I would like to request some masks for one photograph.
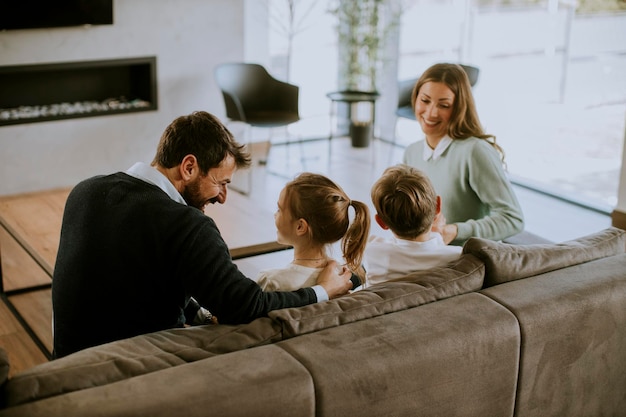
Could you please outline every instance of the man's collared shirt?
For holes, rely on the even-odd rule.
[[[143,162],[137,162],[125,172],[126,174],[152,184],[163,190],[171,199],[182,204],[187,205],[186,202],[178,191],[170,181],[163,174],[153,167]]]

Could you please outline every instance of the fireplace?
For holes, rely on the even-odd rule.
[[[0,126],[16,124],[134,112],[157,110],[156,57],[143,57],[139,58],[10,66],[0,66]]]

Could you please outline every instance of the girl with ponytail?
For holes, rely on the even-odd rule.
[[[277,210],[274,217],[277,230],[277,242],[294,247],[293,261],[284,268],[262,271],[256,281],[265,291],[290,291],[315,285],[321,271],[332,258],[331,245],[340,240],[342,256],[349,269],[358,275],[362,282],[364,281],[361,265],[370,227],[370,217],[367,205],[362,202],[350,199],[341,187],[323,175],[311,173],[302,173],[285,185],[279,196]]]

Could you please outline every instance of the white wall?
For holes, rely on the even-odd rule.
[[[205,110],[224,118],[223,99],[213,79],[213,67],[220,62],[242,60],[244,55],[244,0],[114,0],[114,24],[103,26],[8,31],[0,32],[0,65],[12,65],[157,56],[158,111],[145,112],[13,125],[0,127],[0,195],[5,195],[74,185],[86,177],[123,170],[137,161],[151,162],[162,131],[175,117],[197,110]]]
[[[270,54],[269,17],[268,2],[257,0],[245,0],[244,7],[244,44],[245,48],[244,55],[246,62],[258,63],[269,69],[270,61]]]

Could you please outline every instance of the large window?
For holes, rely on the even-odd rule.
[[[488,132],[494,134],[505,151],[508,170],[514,181],[608,212],[615,206],[624,139],[626,115],[626,17],[625,2],[618,0],[578,1],[575,5],[563,1],[503,0],[392,0],[402,2],[405,8],[400,24],[398,70],[397,79],[414,78],[430,65],[441,61],[466,63],[479,67],[480,73],[474,92],[482,122]],[[304,118],[314,119],[327,114],[328,104],[325,93],[336,88],[337,60],[335,21],[327,11],[329,2],[324,0],[293,0],[299,12],[308,11],[291,47],[289,79],[301,86],[301,106]],[[396,131],[399,143],[407,144],[421,137],[421,132],[416,122],[400,119]],[[279,72],[285,57],[284,37],[274,32],[271,51],[274,56],[274,70]],[[326,125],[318,120],[303,129],[315,136]],[[288,4],[289,0],[272,0],[272,7]]]

